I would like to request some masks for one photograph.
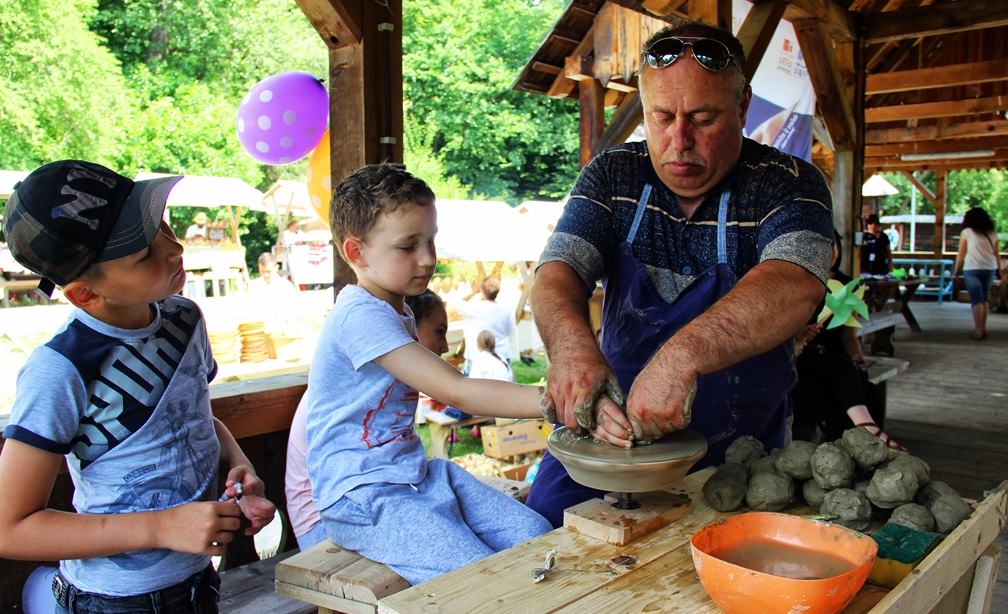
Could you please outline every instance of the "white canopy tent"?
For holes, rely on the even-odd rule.
[[[263,203],[263,193],[239,178],[209,176],[186,175],[172,188],[167,201],[168,206],[210,207],[225,206],[237,206],[256,211],[268,212],[269,210]],[[169,176],[172,174],[141,172],[134,179],[138,181]]]
[[[5,200],[9,199],[13,192],[14,186],[28,175],[29,171],[0,170],[0,200]]]

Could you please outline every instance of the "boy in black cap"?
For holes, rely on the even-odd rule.
[[[201,312],[193,302],[176,294],[185,283],[181,245],[162,217],[167,197],[178,177],[135,182],[99,165],[80,161],[59,161],[38,168],[16,187],[7,205],[3,227],[12,253],[19,262],[45,279],[39,289],[48,294],[56,283],[77,310],[49,342],[35,350],[19,374],[17,393],[0,455],[0,557],[19,559],[62,561],[50,584],[60,611],[149,612],[159,611],[216,612],[218,580],[209,557],[222,554],[244,514],[252,522],[246,533],[255,533],[273,518],[274,506],[261,497],[265,488],[228,429],[211,415],[208,384],[216,372]],[[65,459],[75,486],[75,515],[46,508],[53,483]],[[216,501],[217,468],[227,469],[226,496]]]

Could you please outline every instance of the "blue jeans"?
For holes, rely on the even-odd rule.
[[[58,574],[53,584],[53,591],[57,601],[56,613],[61,614],[212,614],[218,613],[220,583],[220,579],[212,565],[177,584],[150,593],[124,597],[116,597],[80,591]],[[61,600],[61,589],[58,582],[66,592]]]
[[[964,270],[963,275],[967,291],[969,295],[971,305],[983,304],[987,302],[987,297],[991,287],[995,272],[994,270],[975,269],[971,270]]]

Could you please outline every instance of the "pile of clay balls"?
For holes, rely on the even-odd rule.
[[[707,503],[716,510],[724,512],[736,510],[745,505],[752,511],[780,511],[800,501],[797,494],[829,521],[864,532],[872,520],[884,520],[922,531],[948,533],[972,512],[970,505],[945,482],[930,480],[930,467],[920,458],[890,449],[883,441],[860,426],[844,431],[841,440],[819,444],[806,441],[794,441],[783,449],[776,448],[768,455],[760,440],[747,436],[735,440],[725,452],[725,461],[704,485],[702,492]]]

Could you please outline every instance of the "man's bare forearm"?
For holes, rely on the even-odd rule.
[[[709,374],[766,351],[793,337],[808,320],[824,294],[824,285],[814,276],[799,266],[783,261],[771,260],[760,264],[744,276],[730,292],[672,337],[661,349],[655,359],[688,356],[685,366],[698,374]]]
[[[586,351],[599,353],[596,338],[590,323],[587,294],[579,277],[567,264],[560,262],[550,262],[541,266],[537,272],[530,296],[536,324],[550,357],[553,361],[569,356],[575,356]]]

